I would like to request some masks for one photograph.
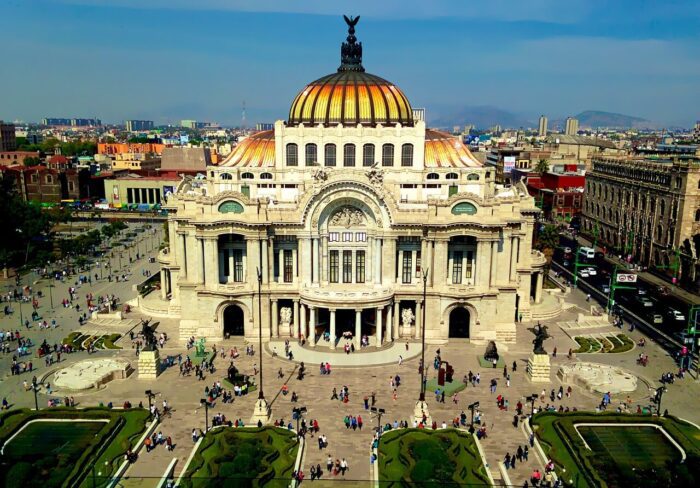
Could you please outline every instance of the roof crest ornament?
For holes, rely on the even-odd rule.
[[[346,71],[353,71],[364,72],[365,70],[362,64],[362,43],[357,41],[355,34],[355,27],[359,21],[360,16],[355,17],[343,15],[344,19],[348,27],[348,36],[345,42],[342,43],[341,48],[341,64],[338,70],[339,72]]]

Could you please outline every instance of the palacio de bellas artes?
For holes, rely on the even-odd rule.
[[[419,339],[424,332],[426,342],[440,345],[454,338],[484,344],[490,341],[514,343],[519,322],[535,319],[533,312],[541,301],[546,257],[532,246],[533,229],[539,210],[523,184],[505,187],[496,183],[494,169],[481,165],[459,138],[427,127],[422,109],[413,109],[408,97],[393,83],[366,71],[362,61],[362,47],[351,24],[337,71],[304,85],[292,101],[286,120],[277,120],[272,130],[258,132],[243,140],[221,164],[209,167],[205,175],[184,177],[163,207],[168,211],[169,245],[158,257],[161,267],[161,299],[168,300],[167,315],[179,319],[180,340],[199,336],[215,341],[240,335],[249,340],[267,340],[302,339],[309,348],[337,348],[344,337],[357,347],[381,348],[398,340]]]

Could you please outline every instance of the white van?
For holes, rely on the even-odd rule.
[[[593,248],[587,247],[580,247],[578,251],[579,255],[582,257],[589,259],[594,259],[595,257],[595,252]]]

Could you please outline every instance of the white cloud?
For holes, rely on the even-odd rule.
[[[259,12],[328,15],[359,15],[372,18],[422,19],[427,18],[449,18],[494,19],[505,21],[516,21],[523,20],[565,23],[573,23],[590,10],[590,3],[583,0],[391,0],[356,0],[352,2],[342,2],[330,0],[265,0],[254,2],[247,0],[58,0],[64,3],[95,6],[99,5],[140,9],[166,9]]]

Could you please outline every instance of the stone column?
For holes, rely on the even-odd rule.
[[[381,239],[375,237],[374,242],[375,248],[373,254],[374,263],[373,261],[374,268],[374,284],[382,284],[382,258]]]
[[[318,238],[313,238],[312,241],[313,264],[312,269],[312,282],[318,285],[319,281],[320,264],[319,261],[320,257],[319,248],[319,242]]]
[[[224,270],[224,262],[225,256],[224,249],[218,249],[217,254],[218,259],[217,264],[218,264],[217,269],[218,270],[217,283],[221,283],[223,278],[224,283],[225,281]]]
[[[448,258],[447,254],[448,248],[448,241],[444,240],[435,240],[435,249],[433,259],[433,273],[434,283],[438,283],[438,286],[447,283],[447,278],[446,274],[448,262]]]
[[[491,254],[490,255],[491,259],[490,266],[490,286],[495,288],[497,281],[497,271],[498,273],[497,265],[498,261],[497,257],[498,249],[498,241],[492,241],[490,246],[491,250]]]
[[[417,299],[416,303],[415,324],[416,324],[415,331],[415,339],[421,339],[421,327],[423,326],[422,321],[422,301]]]
[[[269,272],[268,282],[272,282],[274,278],[274,238],[268,238],[268,274]]]
[[[373,251],[374,249],[374,237],[368,237],[367,246],[365,254],[365,282],[369,284],[374,283],[374,263],[373,259],[374,255]]]
[[[300,338],[300,334],[303,334],[308,340],[309,336],[307,330],[306,307],[307,306],[303,304],[299,304],[300,306],[300,315],[299,326],[295,329],[296,335],[295,339],[297,340]]]
[[[468,280],[466,276],[467,265],[468,261],[468,253],[465,249],[462,253],[462,279],[461,283],[463,284],[467,284]]]
[[[269,256],[268,249],[269,243],[267,238],[263,238],[261,241],[262,266],[261,270],[262,276],[262,284],[268,284],[269,268]]]
[[[319,266],[320,266],[319,277],[320,282],[327,284],[329,280],[328,271],[329,254],[328,247],[328,237],[324,235],[321,239],[321,244]]]
[[[511,246],[511,256],[510,279],[511,282],[517,282],[517,257],[519,245],[519,238],[513,236]]]
[[[396,238],[392,237],[388,237],[383,240],[383,251],[381,256],[382,280],[385,283],[396,283]]]
[[[543,272],[539,272],[537,275],[536,285],[535,296],[535,303],[539,304],[542,300],[543,277]]]
[[[277,282],[279,283],[283,283],[284,281],[284,249],[280,248],[278,251],[278,273],[279,271]]]
[[[293,319],[292,317],[293,323],[293,336],[298,338],[300,331],[300,327],[299,306],[300,308],[299,300],[293,300]]]
[[[355,309],[355,328],[354,341],[356,349],[359,351],[361,347],[361,315],[362,309]]]
[[[218,275],[217,256],[218,258],[217,241],[215,238],[208,238],[204,240],[204,257],[205,279],[205,283],[206,287],[211,289],[215,287],[218,280]]]
[[[178,233],[177,236],[177,263],[179,264],[180,270],[179,276],[182,278],[187,278],[187,264],[186,245],[185,240],[187,235]]]
[[[193,234],[188,234],[185,236],[186,240],[186,248],[190,248],[187,255],[187,275],[190,281],[194,283],[201,283],[201,243]]]
[[[400,321],[400,301],[395,301],[393,305],[394,312],[393,313],[393,336],[394,340],[399,339],[400,335],[399,331]]]
[[[297,247],[292,248],[292,282],[296,284],[298,281],[298,265],[297,261],[298,257]]]
[[[452,280],[454,261],[454,251],[450,252],[448,247],[447,256],[447,265],[446,284],[452,284]]]
[[[334,309],[329,309],[330,313],[330,333],[331,345],[331,349],[335,349],[336,345],[336,310]]]
[[[392,311],[393,307],[391,305],[387,307],[386,328],[386,334],[385,334],[387,342],[396,340],[396,337],[392,335]]]
[[[411,260],[410,279],[410,283],[413,284],[416,282],[416,274],[417,256],[418,252],[417,250],[413,250],[411,254],[412,258]],[[424,256],[422,253],[421,256],[421,260],[422,260]],[[422,263],[421,261],[421,265],[422,267]]]
[[[167,298],[167,288],[166,273],[165,269],[161,269],[160,272],[161,297],[164,300],[168,299]]]
[[[260,270],[260,245],[258,239],[250,239],[246,238],[246,258],[245,271],[246,281],[250,286],[257,285],[257,277],[256,273],[259,268]]]
[[[312,270],[311,247],[311,242],[309,238],[303,238],[300,240],[301,246],[301,261],[300,265],[301,269],[301,279],[302,285],[308,285],[311,281]]]
[[[316,307],[309,307],[309,314],[310,318],[309,329],[306,337],[308,341],[311,346],[316,346],[316,323],[317,311]]]
[[[279,337],[279,322],[278,303],[277,299],[272,299],[272,314],[271,321],[272,337]]]
[[[383,325],[383,318],[382,313],[383,307],[377,307],[376,312],[376,346],[381,348],[383,341],[382,333]]]
[[[229,283],[233,283],[234,281],[234,250],[229,248],[228,252],[229,272],[227,282]]]

